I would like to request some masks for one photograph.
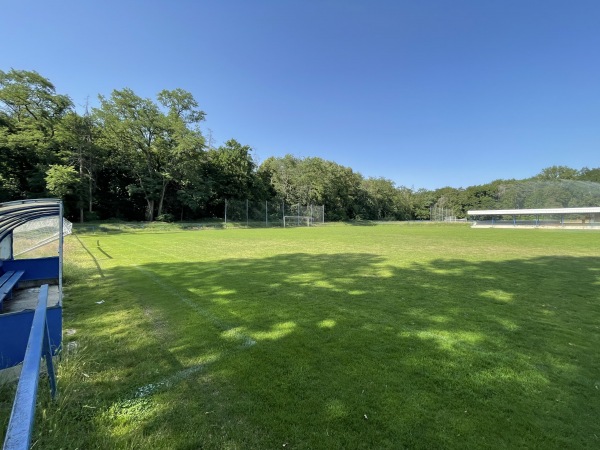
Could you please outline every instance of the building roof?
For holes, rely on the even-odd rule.
[[[600,207],[576,207],[572,208],[554,208],[532,209],[516,209],[494,210],[470,210],[466,213],[471,216],[486,215],[544,215],[567,214],[583,214],[600,213]]]

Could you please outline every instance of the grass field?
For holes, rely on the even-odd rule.
[[[473,229],[460,225],[405,225],[345,226],[286,229],[112,232],[71,236],[67,241],[65,269],[66,296],[64,304],[65,354],[59,366],[59,399],[52,404],[44,387],[36,421],[35,448],[303,449],[562,448],[600,448],[600,233],[582,231]],[[10,389],[3,387],[0,416],[4,431],[10,409]]]

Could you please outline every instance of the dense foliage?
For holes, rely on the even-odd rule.
[[[88,219],[165,220],[222,217],[225,201],[242,200],[325,206],[327,220],[369,219],[376,220],[430,220],[433,211],[444,211],[443,216],[464,217],[468,209],[588,206],[600,206],[600,168],[578,170],[562,166],[545,167],[537,176],[527,180],[497,180],[484,185],[465,188],[410,189],[383,178],[367,178],[347,167],[319,158],[271,157],[258,165],[252,154],[252,148],[231,139],[216,148],[209,146],[200,129],[205,114],[191,94],[181,89],[160,91],[155,99],[141,98],[130,89],[116,90],[107,98],[99,96],[100,106],[81,115],[76,112],[69,97],[57,93],[52,83],[35,71],[13,70],[0,73],[0,201],[51,196],[64,198],[70,218]]]

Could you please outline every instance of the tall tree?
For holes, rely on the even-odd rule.
[[[582,168],[577,179],[578,179],[582,181],[590,181],[598,183],[600,183],[600,168],[594,168],[590,169],[586,167]]]
[[[204,144],[204,140],[199,129],[199,123],[204,119],[205,113],[198,109],[198,104],[190,93],[180,89],[172,91],[164,90],[157,95],[158,103],[138,96],[130,89],[114,90],[109,98],[100,96],[101,106],[94,113],[102,127],[101,143],[112,150],[115,160],[129,168],[136,180],[136,184],[129,186],[129,194],[142,193],[146,201],[146,220],[153,220],[155,213],[159,216],[163,213],[164,201],[167,188],[172,181],[177,179],[191,166],[200,165]]]
[[[278,199],[288,204],[293,203],[297,201],[297,195],[296,191],[297,187],[298,166],[300,163],[300,159],[288,154],[280,158],[274,157],[270,157],[265,160],[259,168],[259,176],[269,180],[272,187]]]
[[[537,179],[544,180],[552,181],[559,180],[566,180],[575,179],[578,175],[578,170],[574,169],[567,166],[552,166],[543,169],[535,178]]]
[[[365,211],[368,219],[381,220],[396,218],[396,210],[395,206],[396,188],[392,181],[384,178],[369,178],[362,181],[362,189],[366,191],[365,204]]]
[[[96,143],[99,131],[86,107],[85,115],[81,116],[75,112],[68,113],[59,124],[56,135],[61,145],[61,154],[65,164],[73,166],[78,174],[78,184],[76,188],[78,199],[78,206],[80,213],[80,222],[84,221],[86,206],[88,214],[92,217],[94,192],[97,172],[102,163],[103,151]]]
[[[267,175],[278,198],[288,204],[294,204],[299,203],[303,205],[314,204],[324,205],[328,217],[332,220],[342,220],[355,217],[358,210],[357,202],[360,197],[360,185],[362,181],[362,176],[351,169],[320,158],[298,158],[291,155],[287,155],[281,158],[272,157],[264,161],[258,173]]]
[[[23,197],[42,194],[45,189],[44,177],[49,165],[60,162],[55,132],[58,124],[72,106],[72,102],[67,96],[56,93],[54,85],[50,81],[34,71],[16,70],[12,69],[8,72],[0,71],[0,150],[0,178],[8,184],[11,194]]]
[[[251,153],[252,149],[250,146],[241,144],[234,139],[230,139],[223,145],[215,149],[208,150],[208,161],[212,175],[211,180],[213,183],[215,191],[215,196],[221,199],[254,199],[258,182],[256,171],[257,167]]]
[[[48,191],[53,195],[59,198],[64,199],[68,194],[72,193],[72,189],[79,182],[76,170],[71,166],[59,165],[51,165],[47,172],[45,179],[47,184]]]
[[[414,193],[413,198],[413,217],[418,220],[431,220],[431,209],[435,204],[438,197],[434,191],[421,188]]]

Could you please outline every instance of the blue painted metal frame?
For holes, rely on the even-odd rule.
[[[49,257],[26,259],[3,260],[2,269],[6,271],[16,271],[23,270],[25,273],[21,280],[23,281],[36,280],[41,280],[54,279],[58,280],[59,276],[59,256],[53,256]]]
[[[20,377],[3,448],[4,450],[29,449],[34,422],[41,357],[45,357],[52,397],[54,400],[56,393],[56,382],[52,358],[46,314],[48,294],[48,285],[43,285],[40,290],[38,301],[34,316],[22,370]]]
[[[16,366],[23,361],[26,350],[35,310],[26,310],[9,313],[0,314],[0,369]],[[54,355],[59,353],[62,343],[62,305],[48,307],[46,313],[50,337],[50,345]]]
[[[11,367],[23,361],[30,329],[33,317],[33,310],[24,310],[0,315],[0,369]],[[41,280],[42,282],[50,280],[58,280],[60,276],[59,269],[59,257],[52,257],[16,260],[4,260],[0,271],[25,271],[20,281]],[[47,313],[51,346],[55,354],[59,350],[62,340],[62,301],[56,306],[49,307]]]
[[[12,248],[8,259],[0,260],[0,274],[10,271],[25,271],[19,282],[30,286],[58,282],[59,288],[59,300],[57,305],[49,307],[47,312],[48,324],[50,331],[50,342],[55,354],[59,350],[62,339],[62,227],[59,236],[59,255],[45,258],[21,259],[14,259]],[[0,369],[11,367],[23,361],[34,313],[33,309],[26,309],[21,311],[0,314]],[[11,235],[15,228],[29,221],[43,217],[59,216],[59,224],[63,218],[62,202],[58,199],[35,199],[0,203],[0,241],[7,236]]]

